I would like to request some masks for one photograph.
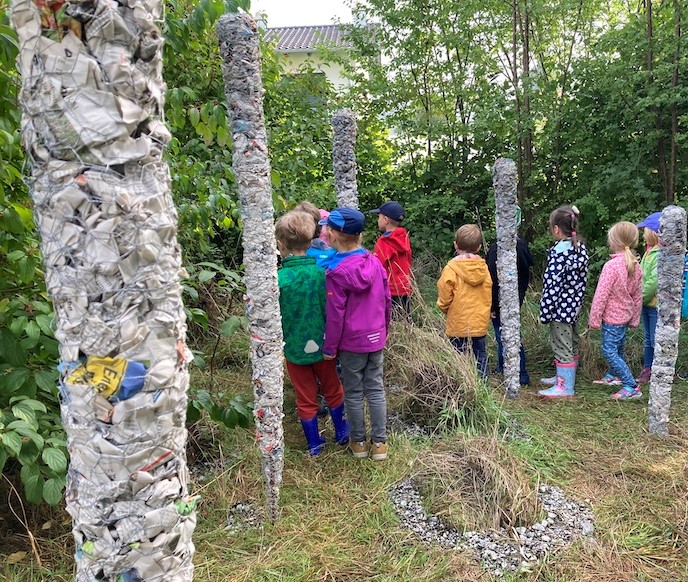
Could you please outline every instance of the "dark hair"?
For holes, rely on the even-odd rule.
[[[578,232],[578,219],[580,212],[576,206],[572,205],[564,205],[557,208],[550,214],[549,223],[550,230],[556,225],[562,231],[566,238],[569,238],[574,248],[577,249],[581,238]]]

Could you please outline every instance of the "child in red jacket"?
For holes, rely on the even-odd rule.
[[[403,207],[395,201],[387,201],[378,208],[369,212],[373,214],[378,214],[378,227],[383,233],[376,241],[374,253],[383,265],[387,273],[394,311],[401,310],[407,319],[410,315],[410,297],[412,290],[411,264],[412,256],[409,233],[401,224],[405,216]]]

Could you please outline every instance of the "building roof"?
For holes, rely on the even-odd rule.
[[[277,50],[283,52],[289,52],[310,51],[315,50],[318,45],[326,45],[332,47],[347,47],[352,46],[346,40],[346,31],[338,25],[322,25],[320,26],[304,26],[273,28],[268,28],[266,32],[266,40],[271,41],[277,40]]]

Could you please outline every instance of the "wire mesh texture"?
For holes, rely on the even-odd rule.
[[[62,415],[70,456],[66,497],[76,543],[77,580],[190,580],[193,572],[191,535],[195,526],[195,498],[189,497],[185,421],[190,353],[185,344],[186,326],[181,294],[181,254],[176,238],[177,216],[170,193],[169,171],[161,156],[171,136],[161,120],[165,88],[162,77],[161,1],[107,0],[70,1],[16,0],[11,5],[11,19],[20,41],[22,135],[32,170],[30,188],[45,261],[47,287],[56,311],[56,336],[60,345],[60,389]]]

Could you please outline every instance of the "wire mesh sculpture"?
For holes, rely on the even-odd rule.
[[[30,189],[45,262],[47,287],[56,312],[56,337],[60,344],[61,410],[70,456],[66,495],[76,546],[77,580],[191,580],[193,573],[193,534],[197,498],[189,497],[185,422],[190,354],[185,344],[186,324],[181,295],[181,253],[176,239],[177,216],[170,193],[169,170],[161,155],[171,136],[161,120],[165,87],[162,78],[161,2],[114,2],[98,0],[47,3],[37,0],[13,0],[10,15],[20,41],[22,135],[32,170]]]
[[[249,327],[254,393],[254,414],[266,488],[267,515],[273,522],[279,517],[279,491],[284,463],[283,412],[283,345],[277,276],[277,250],[274,229],[274,215],[266,134],[263,109],[263,92],[261,76],[261,55],[255,22],[248,14],[227,14],[219,20],[216,27],[223,63],[222,68],[230,116],[233,145],[233,165],[242,212],[246,295],[245,300]]]
[[[497,243],[497,269],[499,284],[499,295],[500,317],[504,356],[504,377],[507,398],[517,398],[519,391],[520,353],[520,312],[518,284],[516,242],[517,238],[517,172],[515,162],[506,158],[499,158],[495,163],[493,169],[493,185],[495,192]]]
[[[650,382],[650,394],[648,407],[649,429],[651,434],[664,437],[668,436],[669,415],[671,400],[671,390],[673,383],[678,352],[682,295],[683,272],[686,249],[686,210],[677,206],[669,206],[663,209],[660,221],[660,245],[658,265],[658,297],[657,310],[658,318],[655,336],[655,349]]]
[[[335,186],[338,206],[349,207],[358,209],[359,205],[356,173],[357,169],[355,150],[357,127],[354,113],[348,109],[340,109],[334,113],[332,118],[333,128],[333,146],[332,151]]]

